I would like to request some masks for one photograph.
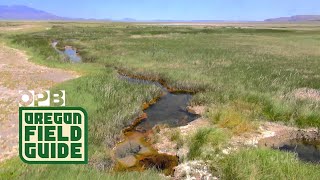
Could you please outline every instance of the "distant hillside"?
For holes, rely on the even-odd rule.
[[[136,22],[138,20],[131,18],[125,18],[118,21],[125,22]]]
[[[75,18],[61,17],[44,11],[20,5],[10,6],[1,6],[0,4],[0,20],[47,20],[52,21],[56,20],[63,21],[110,21],[110,19],[92,19],[94,18],[89,19],[79,18]]]
[[[15,5],[17,6],[0,6],[0,19],[3,20],[58,20],[69,19],[67,18],[61,17],[48,13],[47,12],[35,9],[25,6]]]
[[[320,21],[320,15],[295,15],[297,16],[285,17],[275,18],[269,19],[264,20],[267,22],[294,22],[311,21]]]

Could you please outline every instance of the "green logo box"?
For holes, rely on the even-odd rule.
[[[77,107],[19,107],[19,155],[22,161],[29,164],[88,164],[88,117],[87,113],[83,108]]]

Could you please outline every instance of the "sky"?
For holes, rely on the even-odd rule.
[[[0,5],[25,5],[34,8],[46,11],[59,16],[75,18],[120,19],[127,18],[131,18],[139,20],[154,20],[158,19],[165,20],[227,20],[231,21],[248,20],[248,21],[263,20],[268,18],[297,15],[320,15],[320,0],[0,0]]]

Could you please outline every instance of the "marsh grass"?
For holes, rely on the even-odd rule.
[[[130,179],[142,176],[149,173],[126,173],[114,175],[97,171],[93,167],[97,167],[106,171],[110,171],[112,167],[112,160],[111,155],[113,147],[118,140],[123,128],[130,125],[133,121],[142,111],[142,104],[149,101],[161,93],[160,89],[155,86],[142,85],[136,84],[134,85],[122,80],[118,79],[115,69],[109,68],[102,72],[98,71],[71,81],[60,84],[51,90],[66,90],[66,104],[69,106],[79,106],[85,108],[89,115],[89,152],[90,162],[93,166],[87,169],[86,167],[79,167],[70,165],[66,165],[61,168],[57,168],[57,166],[40,166],[24,165],[20,167],[22,163],[19,161],[13,161],[13,167],[7,168],[5,163],[4,173],[0,174],[0,179],[10,179],[10,174],[13,173],[19,178],[35,177],[40,179],[44,177],[51,179],[61,177],[62,179],[79,177],[80,179],[87,178],[91,176],[106,179]],[[151,178],[157,178],[156,172],[149,174]],[[26,171],[18,168],[26,168],[31,170],[26,173]],[[67,171],[68,173],[61,173],[61,171]]]
[[[183,137],[180,130],[178,129],[174,129],[170,131],[169,134],[169,140],[175,142],[177,144],[177,148],[179,148],[183,146],[185,142],[184,141]]]
[[[18,158],[14,158],[0,165],[0,175],[1,179],[47,179],[51,180],[58,179],[68,179],[72,180],[81,179],[96,179],[119,180],[130,180],[135,179],[139,180],[148,179],[153,180],[164,179],[159,176],[157,171],[150,170],[143,173],[135,172],[124,172],[118,173],[102,170],[98,170],[92,166],[86,165],[27,165],[23,163]]]
[[[280,151],[264,149],[253,149],[249,150],[243,150],[237,153],[231,155],[222,160],[222,170],[223,174],[222,178],[228,180],[234,180],[257,179],[292,179],[296,180],[305,179],[318,179],[320,175],[320,170],[319,165],[315,165],[304,163],[298,160],[296,156],[292,153],[280,152]]]
[[[200,129],[190,138],[189,143],[189,150],[187,158],[192,160],[197,159],[212,160],[216,158],[217,156],[225,146],[230,137],[230,134],[220,129],[214,128],[204,128]]]
[[[258,126],[257,122],[254,121],[254,119],[250,119],[251,117],[247,115],[245,111],[238,111],[232,108],[228,107],[224,107],[216,108],[216,106],[213,110],[213,108],[209,109],[209,110],[206,115],[213,125],[214,125],[220,128],[224,128],[230,130],[233,134],[238,135],[245,133],[257,131]],[[249,111],[248,113],[253,113]]]
[[[13,33],[0,33],[0,38],[15,47],[26,50],[31,57],[32,61],[46,66],[77,71],[82,77],[57,86],[56,89],[65,89],[67,93],[67,105],[72,106],[81,106],[88,110],[89,116],[89,139],[90,161],[96,165],[110,163],[110,148],[116,141],[121,129],[134,120],[141,111],[141,105],[159,95],[160,91],[157,87],[146,85],[132,84],[119,80],[113,67],[126,69],[133,74],[145,76],[159,77],[167,82],[169,86],[179,89],[185,89],[199,91],[192,99],[191,105],[213,105],[226,108],[220,112],[221,116],[215,121],[235,133],[241,133],[252,129],[251,120],[260,119],[275,121],[282,121],[303,127],[320,126],[320,107],[319,102],[299,100],[286,95],[297,89],[305,88],[320,89],[319,42],[319,28],[308,26],[307,30],[286,28],[278,29],[254,28],[250,29],[214,27],[201,28],[187,27],[147,26],[142,25],[111,23],[67,23],[51,22],[44,25],[50,25],[51,29],[43,31],[36,31]],[[210,154],[219,150],[228,138],[225,133],[215,129],[208,128],[200,131],[191,139],[189,159],[199,158],[210,159]],[[61,46],[72,45],[78,49],[84,61],[81,65],[64,62],[64,57],[58,55],[49,44],[53,40],[58,40]],[[39,168],[40,174],[48,174],[50,179],[55,176],[53,166],[44,166],[47,168]],[[20,169],[11,173],[18,174],[22,177],[31,175],[38,167],[26,166],[34,171],[24,171]],[[73,170],[74,166],[63,166],[65,171],[76,174],[81,171]],[[208,147],[210,153],[203,152],[203,147]],[[19,167],[19,163],[12,161]],[[140,38],[131,38],[138,35]]]
[[[94,74],[79,78],[75,80],[64,83],[54,88],[55,89],[64,89],[67,94],[67,104],[74,106],[75,105],[83,107],[88,111],[89,117],[89,143],[90,141],[89,151],[92,159],[98,159],[93,156],[98,155],[95,151],[98,150],[93,147],[105,147],[108,149],[102,148],[98,148],[104,155],[107,150],[112,148],[117,140],[122,129],[130,125],[136,117],[138,117],[142,112],[142,104],[149,101],[162,92],[155,86],[142,85],[136,84],[134,85],[122,80],[118,79],[114,69],[106,69],[105,72]],[[110,155],[106,154],[106,158],[110,159]]]

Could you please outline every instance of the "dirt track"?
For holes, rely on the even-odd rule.
[[[60,82],[61,82],[79,77],[76,73],[57,69],[49,68],[37,65],[28,61],[28,58],[25,53],[18,50],[7,47],[0,43],[0,162],[10,158],[18,154],[18,104],[19,90],[32,90],[41,91],[49,88]]]

